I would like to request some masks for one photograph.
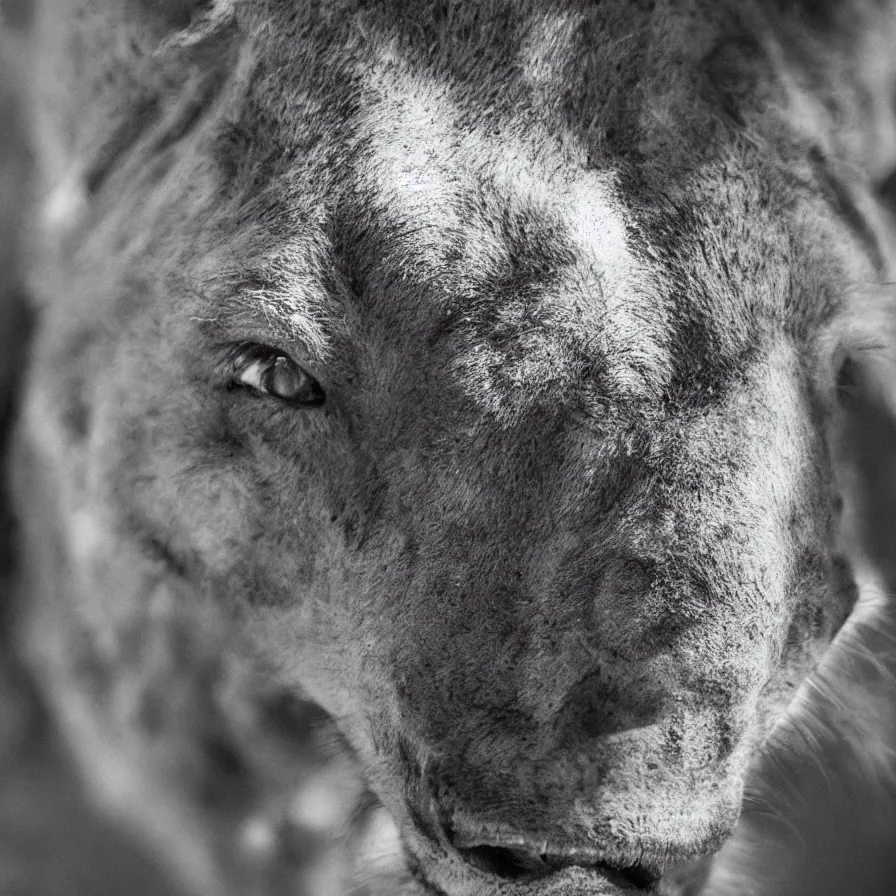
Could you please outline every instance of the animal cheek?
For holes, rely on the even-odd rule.
[[[169,463],[156,470],[148,483],[144,480],[141,490],[144,505],[156,531],[160,532],[177,554],[195,559],[203,567],[220,575],[239,564],[247,546],[253,544],[253,535],[258,529],[257,498],[253,495],[252,476],[237,467],[216,467],[200,473],[188,466]]]

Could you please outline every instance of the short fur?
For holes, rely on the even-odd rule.
[[[198,689],[228,729],[247,730],[258,682],[315,701],[329,714],[400,829],[408,857],[407,892],[596,895],[656,880],[669,865],[718,849],[737,822],[749,768],[852,608],[856,591],[834,557],[837,493],[826,437],[843,345],[893,272],[894,232],[874,190],[895,164],[896,6],[883,2],[584,2],[354,2],[85,0],[42,8],[35,26],[35,127],[42,195],[31,285],[43,308],[17,454],[21,512],[28,520],[35,651],[57,643],[60,656],[40,660],[90,769],[122,764],[108,799],[131,804],[160,767],[190,761],[202,720],[178,671],[196,658]],[[328,395],[323,408],[300,410],[232,387],[234,345],[275,345],[315,375]],[[187,836],[162,809],[145,823],[166,850]],[[216,887],[213,855],[192,882]]]

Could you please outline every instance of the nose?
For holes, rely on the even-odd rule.
[[[568,850],[553,849],[548,841],[539,844],[509,837],[505,843],[498,838],[489,838],[490,842],[481,842],[457,832],[449,832],[449,839],[460,857],[474,868],[508,881],[545,876],[571,866],[587,867],[599,873],[611,883],[623,890],[648,890],[658,882],[661,876],[658,867],[652,867],[645,863],[629,864],[608,862],[594,850],[583,848]]]

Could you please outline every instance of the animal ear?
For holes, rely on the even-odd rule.
[[[34,53],[37,63],[35,76],[38,101],[54,115],[66,109],[71,115],[65,125],[75,131],[85,114],[134,101],[134,93],[172,88],[177,64],[213,64],[213,54],[195,54],[192,60],[177,53],[177,49],[202,45],[234,23],[233,0],[75,0],[62,4],[49,0],[41,0],[33,30]],[[83,127],[94,131],[96,122],[92,120]]]
[[[868,573],[889,592],[896,589],[896,425],[896,295],[891,295],[886,303],[872,303],[843,346],[838,370],[831,442],[831,450],[843,503],[842,534],[846,550],[860,573]]]
[[[195,129],[228,82],[240,42],[231,0],[72,0],[66,3],[43,0],[33,30],[35,68],[34,102],[41,193],[48,197],[41,213],[41,225],[47,233],[63,235],[79,222],[92,194],[127,160],[136,147],[146,147],[151,130],[157,137],[156,144],[171,146]]]
[[[174,41],[195,42],[217,24],[233,16],[233,0],[100,0],[101,3],[123,6],[124,19],[151,39],[169,39]]]
[[[844,504],[843,535],[848,551],[859,571],[871,576],[889,594],[896,589],[896,453],[896,369],[867,359],[849,359],[844,366],[839,393],[840,421],[836,459]]]
[[[187,28],[198,17],[209,12],[215,5],[214,0],[131,0],[130,4],[138,14],[148,18],[154,18],[172,28],[181,29]]]
[[[233,0],[78,0],[70,5],[79,9],[78,18],[87,17],[97,24],[104,21],[108,26],[127,25],[140,31],[147,37],[163,38],[172,33],[203,27],[208,21],[230,13]]]

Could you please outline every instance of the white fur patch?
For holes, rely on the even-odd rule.
[[[451,242],[463,236],[470,270],[488,270],[500,256],[500,249],[486,229],[479,228],[462,214],[462,194],[471,186],[469,160],[460,151],[460,137],[455,127],[456,110],[444,87],[407,72],[395,56],[386,57],[371,78],[372,104],[360,130],[370,139],[369,163],[362,175],[363,185],[387,220],[393,223],[398,233],[412,236],[414,252],[420,262],[434,275],[444,274],[444,259]]]
[[[605,350],[611,377],[626,391],[641,391],[646,384],[651,391],[656,391],[668,382],[672,374],[672,360],[668,348],[669,326],[664,304],[653,290],[649,274],[634,257],[626,230],[631,224],[628,213],[616,198],[612,178],[591,171],[568,189],[567,202],[570,229],[583,256],[590,261],[589,269],[594,279],[589,285],[603,300],[599,303],[600,319],[596,321],[606,341]]]
[[[459,112],[447,88],[410,72],[392,47],[383,56],[380,70],[369,78],[372,100],[361,130],[370,144],[361,180],[383,215],[405,237],[403,251],[412,254],[411,266],[425,276],[452,284],[500,274],[511,267],[513,246],[507,244],[500,228],[508,215],[519,221],[534,249],[550,256],[558,233],[573,261],[558,256],[555,284],[544,287],[540,298],[492,309],[488,314],[499,317],[502,331],[520,335],[506,351],[490,341],[468,342],[465,356],[456,358],[453,368],[472,396],[498,416],[515,416],[515,409],[502,406],[501,388],[516,392],[573,382],[581,356],[599,354],[607,359],[607,376],[621,391],[657,392],[670,376],[671,361],[665,342],[666,323],[659,298],[630,244],[631,220],[617,195],[613,173],[585,171],[581,151],[534,123],[513,133],[498,121],[458,128]],[[572,19],[554,22],[545,39],[569,41],[576,22]],[[461,245],[461,259],[446,267],[446,261]],[[470,308],[470,324],[477,325],[476,308]],[[519,313],[518,327],[510,318]]]

